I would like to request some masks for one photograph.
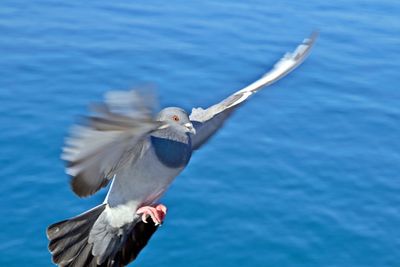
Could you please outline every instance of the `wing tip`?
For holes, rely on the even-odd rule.
[[[82,174],[79,173],[74,176],[70,176],[70,187],[74,194],[81,198],[89,197],[89,196],[93,195],[96,190],[91,189],[90,185],[88,185],[82,177]]]
[[[320,34],[320,30],[318,29],[314,29],[311,33],[309,37],[305,39],[304,40],[303,42],[308,45],[311,45],[312,46],[315,42],[317,38],[318,38]]]
[[[310,35],[309,37],[304,39],[302,43],[298,46],[297,47],[295,51],[291,54],[289,54],[291,59],[292,59],[299,62],[300,63],[307,57],[315,43],[319,35],[319,30],[314,30]]]

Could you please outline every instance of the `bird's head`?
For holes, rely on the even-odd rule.
[[[196,131],[191,121],[190,120],[188,115],[183,109],[175,107],[167,107],[169,108],[165,108],[158,113],[157,119],[158,121],[167,122],[170,126],[179,131],[182,131],[186,133],[196,134]]]

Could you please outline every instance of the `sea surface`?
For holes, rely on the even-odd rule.
[[[167,266],[180,267],[239,266],[284,267],[289,266],[400,267],[400,5],[398,0],[349,0],[327,1],[306,0],[196,1],[115,1],[1,0],[0,8],[0,266],[52,266],[45,233],[47,225],[80,213],[102,202],[106,193],[105,189],[89,199],[80,199],[71,192],[60,156],[61,148],[69,129],[87,109],[88,103],[101,100],[107,90],[130,89],[142,84],[153,84],[157,89],[161,106],[180,106],[190,111],[192,107],[208,107],[260,77],[286,52],[292,50],[315,29],[320,30],[320,36],[310,56],[303,65],[284,79],[257,94],[234,114],[222,130],[205,146],[194,154],[188,167],[175,181],[161,201],[170,208],[165,223],[153,237],[133,266]]]

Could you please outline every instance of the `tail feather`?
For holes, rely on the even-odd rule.
[[[70,248],[74,245],[80,242],[84,239],[88,239],[83,235],[81,235],[77,232],[73,233],[72,231],[68,238],[60,238],[52,239],[50,242],[48,247],[50,251],[54,253],[58,253],[61,248],[66,249]],[[81,233],[86,232],[89,230],[87,229],[82,229]]]
[[[121,247],[124,241],[134,225],[139,221],[137,217],[133,222],[126,224],[120,228],[114,227],[109,224],[107,217],[107,213],[102,213],[94,224],[92,229],[89,235],[88,242],[93,244],[92,250],[92,254],[97,258],[97,264],[101,266],[105,262],[110,258],[112,259],[113,257]]]
[[[47,230],[47,236],[50,241],[48,247],[52,255],[53,262],[58,265],[63,266],[71,262],[80,254],[87,242],[90,231],[93,225],[99,216],[105,209],[105,203],[71,219],[62,221],[49,226]]]
[[[67,265],[64,266],[67,267],[97,267],[97,264],[96,259],[92,254],[91,252],[92,248],[92,244],[90,244],[86,242],[85,244],[75,258]]]
[[[76,255],[86,242],[87,242],[88,238],[85,234],[90,232],[92,224],[88,223],[87,225],[80,226],[72,230],[68,235],[66,234],[51,240],[49,244],[49,249],[53,255],[53,261],[56,263],[62,261],[62,257],[70,258]],[[66,255],[70,253],[72,255]]]
[[[123,246],[121,250],[117,252],[115,258],[122,264],[118,266],[124,266],[128,264],[136,258],[141,250],[146,246],[151,237],[155,232],[159,226],[155,226],[154,222],[149,217],[148,223],[144,223],[141,221],[135,225],[125,241]]]
[[[82,240],[75,242],[77,243],[72,243],[67,246],[63,247],[61,243],[59,247],[63,249],[57,249],[59,250],[53,252],[53,262],[56,263],[60,264],[64,264],[69,262],[76,257],[76,256],[82,249],[87,243],[87,238],[82,238]]]
[[[80,227],[87,227],[90,223],[93,224],[97,219],[100,214],[104,211],[106,204],[102,204],[82,214],[70,219],[66,220],[50,225],[47,229],[47,235],[50,240],[56,239],[72,233],[70,232],[79,232]]]
[[[96,267],[118,267],[125,266],[135,259],[148,242],[151,237],[158,228],[149,217],[148,223],[144,223],[139,219],[121,228],[112,228],[105,219],[106,217],[103,212],[107,204],[103,204],[74,218],[56,223],[48,227],[47,232],[47,236],[49,240],[49,249],[52,255],[53,262],[59,266],[64,267],[81,267],[85,266]]]

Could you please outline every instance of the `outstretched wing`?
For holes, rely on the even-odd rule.
[[[84,125],[74,126],[70,134],[63,149],[62,157],[67,163],[66,172],[72,177],[71,182],[72,189],[77,195],[82,197],[92,195],[107,184],[114,176],[120,167],[128,163],[134,162],[140,155],[143,145],[145,137],[151,132],[163,126],[159,122],[153,121],[152,110],[155,105],[153,99],[148,95],[140,94],[136,91],[113,91],[106,94],[104,104],[93,105],[93,114],[86,117]]]
[[[304,40],[302,44],[299,45],[293,53],[286,53],[283,58],[276,63],[273,68],[258,80],[231,95],[219,103],[212,106],[206,109],[198,108],[193,108],[189,117],[193,124],[196,130],[196,134],[192,136],[192,145],[193,149],[198,149],[203,144],[218,130],[233,111],[250,96],[265,87],[277,81],[285,76],[293,70],[303,62],[309,53],[314,44],[318,34],[315,31],[310,38]]]

